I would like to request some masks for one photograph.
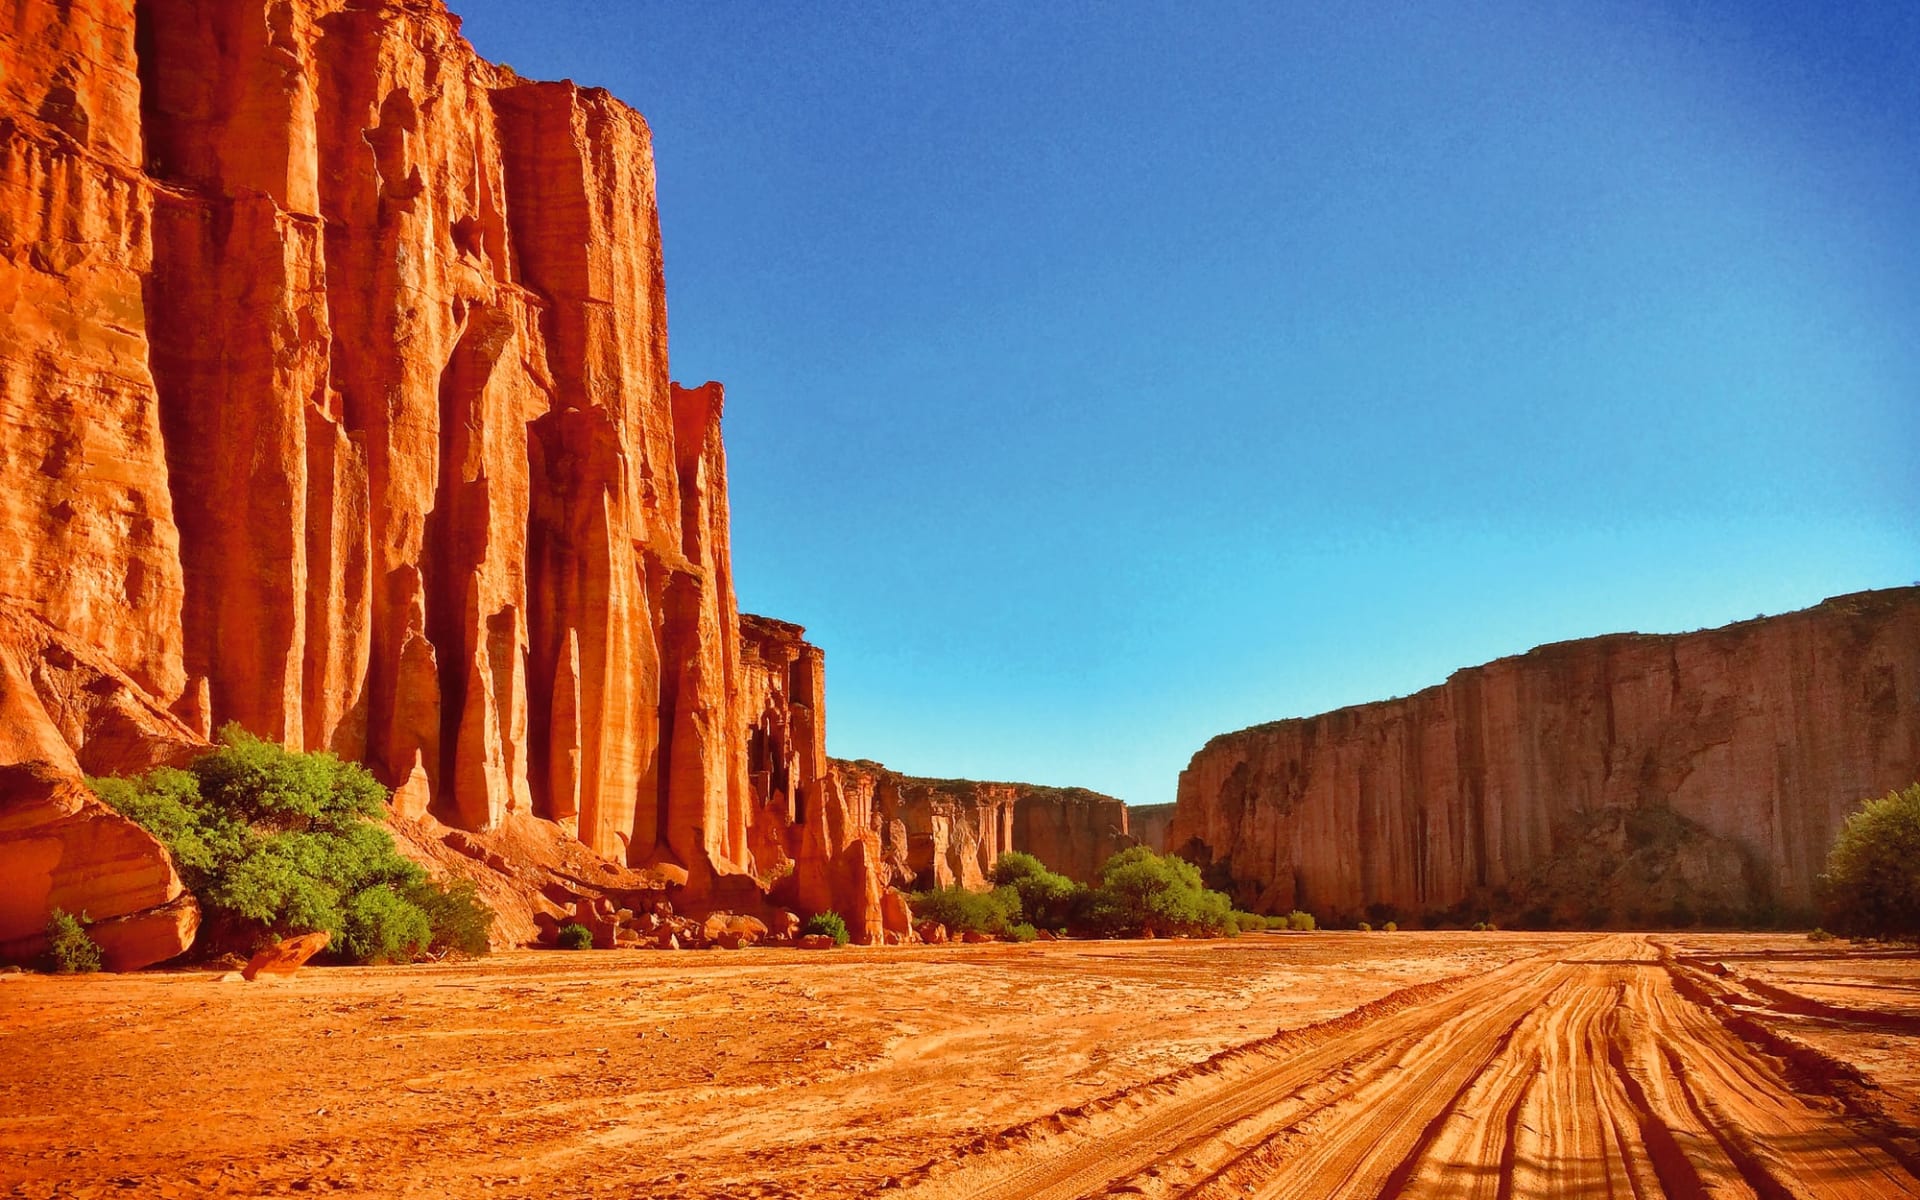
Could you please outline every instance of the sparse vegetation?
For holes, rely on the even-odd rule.
[[[593,947],[593,935],[587,927],[578,923],[567,923],[558,929],[556,939],[557,947],[564,950],[585,950]]]
[[[1365,921],[1361,921],[1356,925],[1359,932],[1372,932],[1373,928],[1369,922]]]
[[[1842,934],[1893,939],[1920,939],[1920,782],[1863,804],[1844,824],[1829,855],[1822,883],[1823,924]]]
[[[1018,943],[1026,943],[1035,941],[1038,936],[1038,932],[1034,925],[1026,922],[1012,926],[1007,933],[1008,940]]]
[[[1309,932],[1317,929],[1317,923],[1315,917],[1310,913],[1299,910],[1294,910],[1285,917],[1286,928],[1296,931]]]
[[[1003,887],[987,892],[974,892],[958,886],[915,893],[910,898],[912,910],[918,920],[938,922],[953,933],[976,932],[999,935],[1012,926],[1020,917],[1019,896],[1013,887]]]
[[[359,962],[401,961],[450,950],[482,955],[494,916],[467,883],[444,887],[399,853],[381,824],[387,792],[368,771],[329,753],[296,753],[229,725],[220,732],[220,744],[184,769],[160,768],[132,779],[105,778],[88,781],[103,801],[152,832],[168,847],[183,878],[205,915],[196,946],[204,952],[246,950],[293,935],[324,930],[331,935],[332,957]]]
[[[833,939],[835,946],[843,946],[849,943],[850,935],[844,920],[837,912],[826,910],[815,914],[808,919],[803,928],[803,933],[809,935],[824,935]]]
[[[1384,932],[1398,932],[1398,927],[1397,922],[1389,920],[1381,927]]]
[[[47,956],[52,971],[59,974],[90,973],[99,971],[103,965],[101,948],[86,934],[84,915],[77,917],[56,906],[50,915],[46,928],[49,945]]]
[[[1834,941],[1835,935],[1822,928],[1817,927],[1807,934],[1807,940],[1816,943]]]

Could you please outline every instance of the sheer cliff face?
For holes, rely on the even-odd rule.
[[[903,776],[869,760],[834,760],[831,766],[852,810],[869,812],[887,877],[906,890],[959,886],[983,890],[1000,855],[1012,850],[1035,855],[1051,868],[1082,882],[1097,882],[1099,868],[1112,853],[1134,844],[1127,831],[1127,808],[1122,801],[1086,789]]]
[[[1920,779],[1920,587],[1840,597],[1806,611],[1677,636],[1619,635],[1553,645],[1457,673],[1444,684],[1408,697],[1222,735],[1198,752],[1181,778],[1169,846],[1232,874],[1244,898],[1277,910],[1298,906],[1329,914],[1356,914],[1378,904],[1411,915],[1461,906],[1526,911],[1581,923],[1722,919],[1807,910],[1835,830],[1860,800]]]
[[[224,722],[364,761],[395,789],[398,808],[485,831],[514,809],[558,821],[601,854],[728,875],[750,869],[738,636],[729,567],[720,388],[671,385],[650,133],[640,116],[599,90],[525,81],[476,57],[435,0],[12,0],[0,45],[0,542],[0,596],[111,661],[142,692],[202,737]]]
[[[1128,825],[1131,836],[1135,843],[1163,853],[1167,850],[1167,835],[1176,807],[1174,803],[1150,805],[1128,805]]]
[[[764,876],[784,879],[792,894],[780,896],[811,912],[834,908],[846,921],[853,938],[868,945],[882,942],[880,840],[875,831],[871,790],[849,789],[825,752],[824,653],[805,639],[803,627],[749,614],[740,616],[743,680],[738,700],[746,721],[743,813],[748,819],[754,857]]]

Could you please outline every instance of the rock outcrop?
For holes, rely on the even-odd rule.
[[[1551,645],[1456,673],[1443,684],[1408,697],[1259,726],[1212,739],[1182,773],[1169,845],[1233,882],[1241,900],[1274,912],[1299,907],[1333,918],[1368,913],[1494,915],[1584,925],[1754,921],[1805,913],[1814,904],[1816,879],[1839,823],[1861,800],[1920,779],[1920,587],[1839,596],[1809,610],[1677,636],[1616,635]]]
[[[1146,846],[1163,854],[1167,848],[1167,835],[1177,806],[1173,803],[1151,805],[1128,805],[1128,827],[1134,844]]]
[[[999,856],[1009,850],[1033,854],[1053,869],[1082,882],[1097,882],[1099,868],[1111,854],[1134,843],[1128,834],[1125,802],[1084,788],[904,776],[870,760],[832,760],[832,770],[854,811],[869,813],[887,876],[909,891],[957,886],[983,890]]]
[[[607,859],[687,871],[690,889],[723,893],[757,877],[754,848],[786,845],[789,829],[757,830],[746,761],[743,667],[729,562],[721,388],[671,385],[650,131],[640,116],[599,89],[527,81],[476,56],[439,0],[17,0],[0,31],[0,538],[0,600],[103,660],[171,722],[162,739],[205,739],[221,724],[363,761],[394,790],[397,813],[483,834],[518,814],[553,822]],[[837,833],[786,852],[836,863],[814,894],[856,908],[874,891],[874,856]]]
[[[742,661],[741,711],[746,714],[745,758],[746,814],[750,816],[756,860],[775,892],[804,911],[837,910],[855,942],[880,945],[885,935],[882,856],[870,791],[846,787],[825,750],[824,654],[805,639],[803,627],[748,614],[740,618]]]

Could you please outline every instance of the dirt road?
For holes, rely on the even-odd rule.
[[[1416,988],[1334,1021],[1281,1035],[1196,1071],[1018,1131],[952,1170],[931,1170],[912,1196],[982,1200],[1061,1200],[1084,1196],[1477,1198],[1540,1197],[1920,1197],[1920,1175],[1909,1134],[1871,1112],[1850,1112],[1831,1089],[1802,1094],[1815,1068],[1796,1068],[1735,1032],[1701,978],[1663,956],[1645,936],[1617,936],[1519,961],[1478,978]]]
[[[1405,933],[1247,936],[1231,942],[1082,943],[807,952],[512,954],[455,966],[307,970],[287,984],[249,987],[203,971],[91,978],[0,977],[0,1197],[327,1195],[337,1197],[697,1198],[1190,1196],[1195,1197],[1920,1196],[1912,1115],[1920,1109],[1920,957],[1748,935],[1656,936]]]

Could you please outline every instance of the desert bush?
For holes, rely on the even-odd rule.
[[[1027,923],[1020,923],[1009,928],[1006,936],[1012,941],[1018,943],[1026,943],[1035,941],[1038,936],[1038,932],[1034,925]]]
[[[558,929],[556,939],[557,948],[568,950],[585,950],[593,947],[593,933],[584,925],[577,923],[567,923]]]
[[[437,954],[453,951],[473,956],[484,956],[490,952],[490,937],[496,914],[478,895],[475,885],[469,880],[453,880],[443,885],[424,877],[406,889],[405,898],[425,914],[430,930],[428,949]]]
[[[1389,920],[1381,927],[1383,932],[1398,932],[1398,927],[1397,922]]]
[[[850,935],[843,918],[835,911],[827,910],[815,914],[808,918],[803,928],[803,933],[810,935],[825,935],[831,937],[837,946],[843,946],[849,943]]]
[[[1020,852],[1009,852],[997,858],[991,878],[996,885],[1013,888],[1020,906],[1014,917],[1041,926],[1058,926],[1069,920],[1086,889],[1072,879],[1052,871],[1035,856]]]
[[[1294,910],[1285,917],[1285,927],[1295,931],[1314,931],[1318,926],[1313,914],[1298,910]]]
[[[1845,935],[1906,939],[1920,937],[1920,783],[1865,802],[1843,825],[1830,852],[1822,882],[1823,924]]]
[[[909,899],[916,920],[939,922],[951,932],[1002,933],[1021,919],[1019,895],[1013,886],[1003,886],[988,892],[974,892],[958,886],[915,893]]]
[[[399,961],[433,950],[459,949],[482,954],[493,915],[466,884],[443,888],[397,851],[381,824],[387,792],[365,769],[329,753],[294,753],[230,724],[220,734],[220,744],[184,769],[160,768],[135,778],[89,780],[100,799],[149,830],[169,848],[181,877],[200,903],[204,918],[197,944],[202,950],[244,949],[297,934],[324,930],[331,935],[330,956],[351,961]]]
[[[1487,930],[1488,926],[1486,922],[1477,922],[1472,926],[1472,930],[1476,932],[1483,932]]]
[[[52,972],[60,974],[99,972],[103,963],[101,949],[86,933],[84,915],[77,917],[56,906],[51,912],[45,929],[49,944],[47,956]]]
[[[1102,868],[1102,885],[1092,891],[1083,910],[1083,918],[1099,932],[1137,934],[1144,932],[1202,934],[1225,932],[1231,920],[1232,907],[1228,896],[1204,887],[1198,868],[1175,855],[1161,855],[1146,847],[1133,847],[1112,856]]]
[[[1817,927],[1807,934],[1807,939],[1811,942],[1826,942],[1834,940],[1835,935],[1822,928]]]
[[[1369,922],[1365,921],[1361,921],[1356,925],[1359,932],[1371,932],[1373,928]]]

